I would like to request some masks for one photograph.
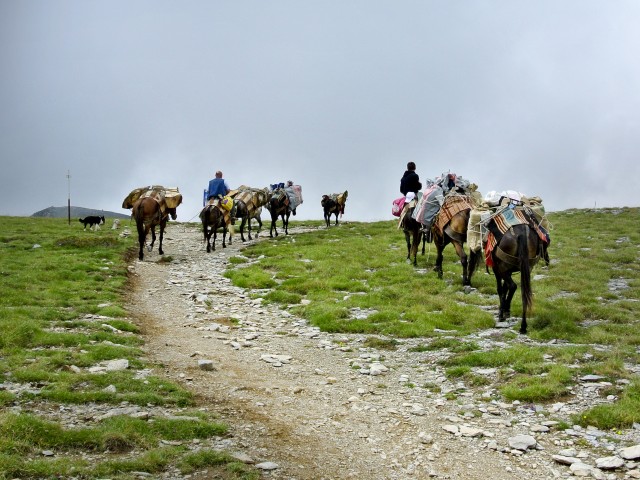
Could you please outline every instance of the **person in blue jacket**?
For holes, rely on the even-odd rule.
[[[221,198],[229,193],[230,189],[226,181],[223,177],[223,173],[220,171],[216,171],[215,178],[210,180],[209,182],[207,198],[209,201],[212,197],[215,198]]]

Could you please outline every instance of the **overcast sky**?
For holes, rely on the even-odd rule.
[[[150,184],[177,186],[185,197],[177,220],[197,220],[204,188],[219,168],[233,188],[242,184],[258,187],[291,179],[302,187],[304,201],[297,218],[322,219],[321,194],[350,191],[344,219],[366,221],[391,219],[391,201],[399,195],[399,182],[408,161],[415,161],[421,180],[451,171],[477,184],[481,192],[510,189],[542,197],[547,210],[640,205],[637,189],[640,169],[640,1],[596,0],[412,0],[278,0],[180,1],[0,0],[0,188],[5,199],[0,206],[0,215],[28,215],[50,206],[66,206],[69,188],[72,205],[128,213],[120,205],[131,189]]]

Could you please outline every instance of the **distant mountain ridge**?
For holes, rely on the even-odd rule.
[[[70,206],[70,212],[71,218],[83,218],[87,216],[105,216],[105,218],[115,218],[126,219],[130,218],[130,214],[125,214],[102,210]],[[52,206],[34,213],[31,217],[65,218],[68,218],[69,210],[67,206],[61,207],[56,207]]]

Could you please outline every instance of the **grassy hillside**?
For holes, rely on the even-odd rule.
[[[177,468],[185,474],[209,466],[219,466],[225,478],[258,478],[251,470],[220,452],[211,450],[191,451],[182,444],[195,438],[205,439],[224,435],[226,427],[196,408],[192,394],[176,384],[148,374],[141,349],[142,340],[135,325],[126,316],[124,295],[128,286],[127,261],[135,256],[134,239],[118,237],[118,231],[104,229],[90,233],[61,219],[0,217],[0,375],[0,479],[25,478],[100,478],[127,479],[137,477],[130,472],[143,471],[153,475]],[[150,421],[123,413],[96,421],[86,421],[84,415],[95,416],[124,405],[128,408],[159,408],[175,416],[170,419],[159,416]],[[108,371],[105,367],[115,360],[128,362],[129,369]]]
[[[617,400],[579,413],[573,422],[603,428],[627,428],[640,421],[640,383],[637,375],[640,356],[640,209],[572,210],[548,215],[552,225],[551,266],[534,268],[534,304],[528,337],[519,337],[515,321],[511,329],[493,329],[497,301],[494,278],[480,269],[472,279],[473,288],[462,288],[460,263],[451,246],[445,252],[443,281],[432,270],[436,254],[433,248],[418,258],[418,269],[406,263],[405,241],[395,222],[347,223],[326,229],[318,222],[291,222],[295,225],[310,227],[311,232],[268,239],[246,248],[241,256],[234,257],[227,275],[238,285],[253,289],[251,295],[282,306],[327,331],[371,334],[366,345],[391,349],[403,338],[418,339],[415,350],[445,350],[450,353],[441,364],[447,374],[474,388],[488,381],[474,374],[474,367],[495,367],[494,388],[507,400],[547,402],[563,399],[584,374],[597,374],[612,384],[601,393]],[[255,478],[255,473],[215,451],[193,453],[171,442],[222,435],[227,428],[197,409],[190,393],[160,378],[135,375],[147,367],[141,352],[141,336],[125,310],[125,290],[130,287],[126,265],[135,255],[134,238],[119,238],[118,232],[107,228],[90,234],[67,224],[66,219],[0,217],[0,374],[0,478],[92,477],[131,478],[130,471],[165,472],[172,464],[185,473],[209,465],[223,465],[224,478]],[[66,420],[77,405],[119,406],[123,401],[130,405],[152,405],[200,419],[185,421],[178,419],[149,423],[124,414],[80,428],[68,428]],[[114,360],[128,360],[130,369],[96,374],[90,369]],[[501,348],[487,348],[471,338],[482,331],[503,342]],[[42,452],[55,449],[65,454],[48,459]],[[512,314],[520,315],[520,300],[516,294]],[[105,458],[105,449],[115,453]]]

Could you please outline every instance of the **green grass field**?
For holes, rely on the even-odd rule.
[[[0,217],[0,370],[3,376],[0,385],[0,479],[25,478],[102,478],[127,479],[136,477],[130,472],[159,473],[175,467],[185,474],[208,467],[219,469],[220,478],[249,479],[259,478],[256,472],[221,452],[210,450],[192,451],[185,446],[195,438],[205,439],[224,435],[228,427],[200,412],[190,392],[177,385],[153,376],[137,377],[135,372],[146,367],[140,348],[142,341],[136,326],[126,318],[125,295],[128,283],[127,262],[136,256],[134,238],[121,238],[111,229],[89,232],[59,219]],[[59,415],[41,413],[70,410],[73,405],[90,403],[120,406],[124,402],[129,405],[166,407],[180,413],[185,419],[155,419],[151,422],[124,415],[108,418],[91,427],[65,429]],[[130,369],[101,374],[90,373],[88,368],[116,358],[129,360]],[[55,451],[55,457],[44,457],[42,451]],[[158,447],[163,439],[167,446]],[[179,441],[185,445],[171,445]]]
[[[415,351],[446,349],[452,354],[441,364],[449,376],[479,388],[487,381],[472,373],[474,367],[494,367],[498,372],[496,386],[506,401],[550,402],[564,398],[581,375],[598,374],[611,382],[617,401],[579,413],[573,422],[605,429],[626,428],[640,421],[640,381],[627,366],[637,366],[640,358],[640,208],[572,210],[547,215],[552,225],[551,266],[534,268],[533,290],[535,297],[527,343],[515,342],[508,348],[485,350],[465,337],[494,327],[497,304],[495,280],[481,268],[472,279],[473,290],[462,288],[460,263],[451,246],[445,251],[444,278],[440,281],[432,270],[436,249],[428,245],[416,268],[406,262],[406,244],[395,222],[347,223],[326,229],[321,222],[292,222],[292,226],[308,227],[313,231],[264,240],[243,250],[242,255],[232,258],[227,275],[235,285],[252,289],[251,295],[275,303],[328,332],[372,334],[366,345],[383,350],[396,348],[397,339],[411,338],[420,341]],[[127,316],[125,293],[129,285],[127,265],[136,255],[135,238],[122,238],[109,228],[89,233],[60,219],[0,217],[0,372],[0,479],[65,477],[128,479],[136,470],[155,474],[177,466],[184,474],[208,467],[219,468],[220,478],[259,478],[253,469],[233,461],[223,453],[204,449],[196,453],[181,445],[158,447],[160,442],[222,436],[227,427],[199,410],[190,391],[158,377],[137,378],[135,371],[148,368],[141,351],[142,339],[134,322]],[[148,422],[122,415],[85,428],[65,428],[59,416],[42,414],[89,402],[101,405],[151,405],[174,409],[199,420]],[[113,359],[128,359],[130,369],[99,375],[87,369]],[[512,315],[521,315],[520,297],[515,294]],[[502,337],[517,339],[517,324]],[[52,458],[41,455],[47,449],[61,453]],[[112,451],[108,459],[99,453]]]

